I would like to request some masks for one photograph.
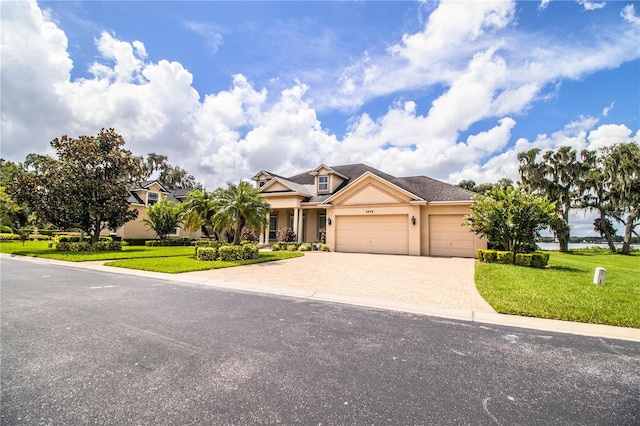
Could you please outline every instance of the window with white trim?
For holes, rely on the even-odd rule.
[[[158,202],[159,196],[159,194],[154,192],[148,192],[147,195],[147,203],[148,205],[152,205]]]
[[[319,176],[318,179],[318,191],[320,192],[324,192],[328,191],[328,176]]]

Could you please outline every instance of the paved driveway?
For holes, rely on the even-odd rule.
[[[303,257],[282,261],[208,271],[195,272],[181,275],[200,279],[207,278],[232,283],[258,284],[348,297],[389,301],[468,311],[496,312],[477,292],[474,281],[474,259],[407,256],[368,254],[307,252]]]

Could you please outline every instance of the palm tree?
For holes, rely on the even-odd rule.
[[[155,232],[161,240],[167,239],[170,234],[174,233],[175,229],[180,225],[182,214],[182,206],[164,197],[161,201],[148,208],[146,217],[141,220],[147,227]]]
[[[214,205],[215,212],[213,216],[213,222],[222,227],[227,227],[232,229],[234,233],[233,244],[240,244],[242,228],[247,227],[260,232],[268,225],[268,220],[267,216],[270,211],[270,206],[268,202],[260,196],[260,191],[252,186],[250,183],[241,181],[238,185],[230,184],[228,188],[221,191],[216,198]]]
[[[215,213],[215,200],[217,196],[221,191],[220,188],[210,193],[205,189],[201,191],[196,189],[188,193],[187,198],[184,203],[184,209],[185,213],[184,220],[186,228],[192,231],[201,229],[206,236],[210,238],[209,229],[215,234],[217,230],[215,225],[212,219]]]

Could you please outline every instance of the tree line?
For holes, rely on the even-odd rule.
[[[0,224],[16,232],[28,225],[61,229],[79,229],[96,242],[104,229],[114,230],[137,217],[137,211],[130,208],[129,202],[130,190],[144,181],[152,178],[168,189],[192,189],[183,205],[178,205],[164,199],[150,208],[144,222],[161,237],[166,237],[183,219],[188,228],[220,233],[227,228],[237,244],[244,226],[262,230],[267,222],[268,204],[249,183],[244,182],[211,192],[204,190],[191,174],[179,167],[169,164],[166,156],[154,153],[148,154],[146,158],[135,156],[125,148],[125,140],[113,129],[102,129],[97,136],[82,136],[74,138],[65,135],[50,142],[56,156],[29,154],[21,165],[0,159]]]
[[[520,181],[518,187],[514,189],[511,181],[503,179],[496,184],[477,185],[469,180],[460,182],[460,186],[480,193],[466,222],[477,233],[483,235],[507,251],[529,250],[534,246],[540,230],[549,227],[558,241],[560,251],[566,252],[571,239],[569,218],[572,209],[584,209],[597,212],[598,216],[594,221],[594,228],[606,241],[611,251],[615,252],[616,224],[623,225],[622,254],[629,254],[633,235],[639,236],[636,229],[640,222],[640,147],[636,141],[617,144],[597,150],[583,150],[579,153],[573,148],[565,146],[543,152],[537,148],[518,154]]]

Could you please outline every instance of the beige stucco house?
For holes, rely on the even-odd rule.
[[[333,251],[434,256],[475,257],[478,249],[486,247],[486,241],[474,234],[470,228],[462,226],[463,216],[469,213],[473,192],[423,176],[406,177],[398,178],[363,164],[328,166],[323,164],[311,171],[286,178],[263,170],[252,178],[264,197],[270,204],[272,209],[269,219],[269,227],[260,237],[260,243],[265,244],[275,242],[277,229],[290,226],[296,233],[299,242],[315,242],[320,240],[322,231],[326,231],[326,242]]]
[[[157,235],[142,222],[142,219],[146,217],[148,208],[165,197],[172,201],[181,202],[186,198],[189,189],[170,190],[165,188],[156,180],[142,182],[136,187],[130,190],[128,201],[131,209],[138,211],[138,215],[136,219],[128,222],[116,230],[116,235],[124,239],[158,239]],[[179,226],[171,236],[177,238],[181,237],[196,238],[200,238],[200,231],[194,232],[190,232]]]

